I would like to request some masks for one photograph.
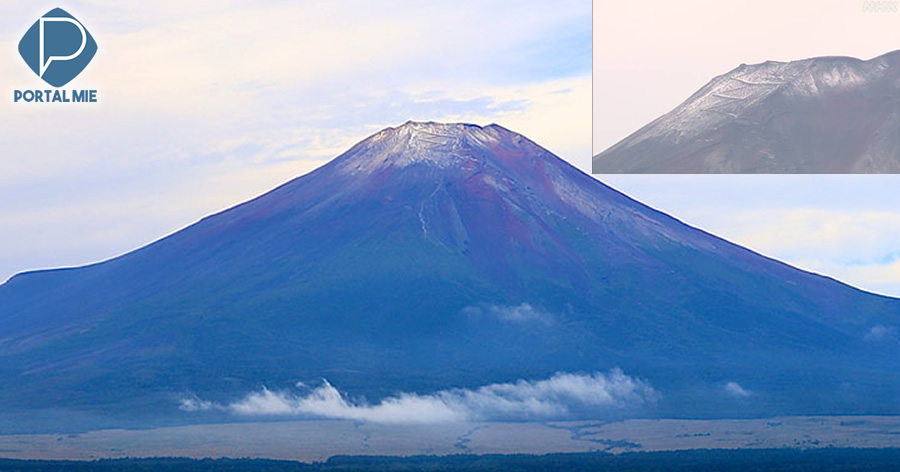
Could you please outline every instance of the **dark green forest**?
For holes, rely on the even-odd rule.
[[[694,471],[715,472],[829,472],[900,471],[900,449],[857,449],[825,448],[808,450],[783,449],[743,450],[703,450],[636,453],[614,455],[598,453],[531,455],[472,455],[396,457],[362,457],[336,456],[325,462],[312,464],[284,461],[245,459],[210,459],[196,460],[179,458],[123,459],[89,461],[32,461],[0,459],[0,472],[48,472],[65,471],[88,472],[142,472],[146,471],[179,472],[195,471],[210,472],[229,471],[270,472],[343,471],[438,471],[442,472],[465,471],[553,471],[682,472]]]

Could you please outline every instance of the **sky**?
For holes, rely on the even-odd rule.
[[[823,56],[846,56],[869,59],[900,48],[900,5],[897,12],[868,12],[864,6],[872,0],[695,0],[632,2],[605,0],[594,0],[593,28],[595,32],[593,44],[594,77],[593,142],[594,155],[599,153],[680,104],[714,77],[731,71],[742,63],[753,64],[769,60],[788,61]]]
[[[0,92],[12,98],[13,90],[49,89],[26,65],[16,50],[19,40],[40,15],[60,6],[82,22],[100,47],[92,63],[64,90],[97,89],[97,104],[26,104],[0,100],[0,282],[23,270],[86,264],[125,253],[314,169],[376,131],[411,120],[499,124],[523,134],[586,169],[591,158],[591,2],[584,0],[529,1],[517,0],[347,0],[265,1],[231,0],[124,2],[115,0],[21,1],[0,0]]]
[[[637,2],[593,0],[593,154],[597,154],[677,106],[712,79],[744,63],[751,64],[768,60],[787,61],[822,56],[847,56],[869,59],[900,48],[900,12],[869,12],[867,0],[759,0],[753,1],[693,0]],[[600,180],[638,200],[689,223],[761,253],[878,293],[900,296],[900,205],[900,175],[595,175]]]
[[[318,167],[372,133],[411,119],[501,124],[534,140],[588,173],[591,156],[674,107],[715,76],[744,63],[834,55],[869,58],[900,47],[900,14],[864,12],[864,0],[619,2],[596,0],[517,1],[334,0],[330,1],[245,0],[124,2],[112,0],[73,0],[63,3],[0,0],[0,85],[0,91],[47,88],[18,55],[17,42],[40,15],[61,6],[83,22],[100,47],[91,65],[65,89],[97,89],[100,102],[89,105],[0,103],[0,281],[23,270],[86,264],[125,253]],[[900,178],[893,176],[595,176],[603,182],[685,221],[762,253],[873,291],[900,296],[900,208]]]

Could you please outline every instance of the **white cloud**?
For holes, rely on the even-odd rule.
[[[834,258],[848,258],[849,248],[854,249],[852,258],[861,262],[865,259],[881,262],[885,256],[881,248],[890,247],[900,251],[900,211],[853,211],[831,210],[824,208],[792,208],[766,211],[742,212],[731,226],[739,238],[754,247],[765,247],[769,251],[779,253],[790,253],[799,258],[808,258],[812,255]]]
[[[133,3],[104,0],[75,0],[66,9],[82,20],[100,47],[92,64],[67,88],[97,88],[101,101],[94,106],[0,104],[0,109],[9,119],[0,135],[0,198],[5,229],[0,236],[0,277],[34,267],[97,259],[98,247],[88,239],[108,239],[110,249],[98,258],[104,258],[125,247],[137,247],[185,224],[184,213],[194,220],[264,190],[244,176],[264,174],[271,188],[307,170],[302,161],[319,163],[334,157],[371,133],[412,119],[502,124],[538,141],[564,157],[589,161],[590,54],[590,5],[583,0],[561,0],[549,8],[545,2],[501,0],[493,2],[320,0],[255,2],[244,0],[178,2],[171,0]],[[37,17],[57,5],[0,4],[0,48],[14,52],[19,37]],[[14,53],[0,61],[0,90],[40,88],[42,84]],[[136,215],[106,210],[113,194],[116,203],[140,208],[149,197],[158,200],[149,219],[161,213],[160,226],[132,225]],[[35,214],[64,215],[60,221],[35,227],[32,223]],[[44,233],[45,248],[36,248],[26,235]],[[56,264],[45,247],[65,247]],[[96,229],[129,227],[127,237]],[[88,225],[75,208],[91,208]]]
[[[81,198],[68,198],[66,193],[48,197],[44,186],[0,187],[0,198],[18,198],[22,202],[0,212],[0,227],[4,228],[0,241],[8,241],[0,246],[0,283],[21,270],[82,265],[111,258],[137,248],[195,222],[203,216],[220,211],[238,202],[250,199],[283,183],[291,176],[299,176],[321,165],[323,161],[298,159],[263,163],[251,169],[242,169],[240,165],[224,163],[213,170],[205,168],[186,170],[180,178],[169,181],[148,171],[144,182],[132,185],[143,190],[126,199],[120,198],[121,187],[100,182],[95,185],[78,185]]]
[[[724,389],[726,393],[732,396],[739,398],[747,398],[753,395],[753,392],[747,390],[737,383],[732,381],[730,381],[725,384]]]
[[[527,323],[536,322],[544,324],[550,324],[554,322],[554,316],[550,313],[542,309],[533,306],[528,303],[523,303],[519,305],[495,305],[473,306],[467,307],[462,310],[463,314],[474,317],[488,317],[511,323]]]
[[[879,324],[872,327],[869,332],[865,335],[864,340],[868,342],[879,342],[895,338],[897,329],[893,327],[884,326]]]
[[[221,407],[212,402],[202,400],[195,395],[191,395],[181,399],[179,408],[184,411],[192,412],[201,411],[207,411],[221,408]]]
[[[521,133],[588,173],[591,165],[590,142],[583,138],[590,135],[591,117],[591,99],[592,91],[590,74],[512,87],[508,86],[487,89],[483,92],[501,102],[528,97],[527,106],[522,110],[498,111],[492,114],[475,115],[474,119],[483,123],[495,121],[507,128]],[[456,121],[466,117],[460,116],[448,116],[445,121]]]
[[[571,408],[624,409],[645,407],[656,402],[659,395],[647,382],[625,375],[621,370],[615,369],[607,373],[595,373],[588,375],[558,373],[546,380],[492,384],[475,389],[451,389],[425,395],[403,393],[387,398],[376,404],[351,399],[327,382],[302,394],[272,391],[267,389],[250,394],[242,400],[226,405],[210,403],[193,396],[183,399],[180,408],[186,411],[221,410],[240,415],[259,416],[304,416],[388,423],[437,423],[480,420],[509,419],[559,418],[567,416]]]
[[[806,270],[830,276],[862,289],[896,296],[900,294],[900,215],[895,206],[897,187],[897,175],[842,175],[838,176],[806,175],[665,175],[604,175],[599,178],[635,198],[682,220],[733,242]]]
[[[900,261],[895,257],[900,249],[900,212],[893,211],[835,210],[824,208],[794,208],[790,209],[757,210],[732,213],[731,222],[725,221],[734,240],[751,248],[810,271],[830,276],[855,286],[882,293],[900,294]]]

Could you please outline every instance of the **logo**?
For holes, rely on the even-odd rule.
[[[37,20],[25,34],[19,44],[19,52],[26,63],[37,75],[50,85],[58,88],[64,86],[80,74],[92,60],[98,48],[93,38],[81,22],[62,9],[56,8]]]

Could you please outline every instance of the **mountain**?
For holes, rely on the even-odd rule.
[[[743,64],[731,71],[715,78],[672,111],[655,120],[593,158],[593,173],[900,173],[900,54],[898,50],[867,61],[846,57],[823,57],[784,63],[771,61],[754,65]]]
[[[178,409],[178,398],[187,393],[216,402],[229,402],[261,387],[283,388],[324,378],[344,391],[373,401],[400,392],[421,393],[548,377],[557,372],[601,372],[617,368],[652,385],[662,398],[646,415],[674,417],[844,413],[899,413],[895,390],[900,386],[900,350],[892,328],[900,323],[900,300],[869,294],[822,276],[804,272],[712,236],[641,204],[591,178],[524,137],[501,127],[412,122],[374,134],[327,164],[257,198],[204,219],[183,230],[123,256],[84,267],[19,274],[0,287],[0,429],[22,430],[46,417],[46,428],[89,424],[143,426],[158,421],[200,421]]]

